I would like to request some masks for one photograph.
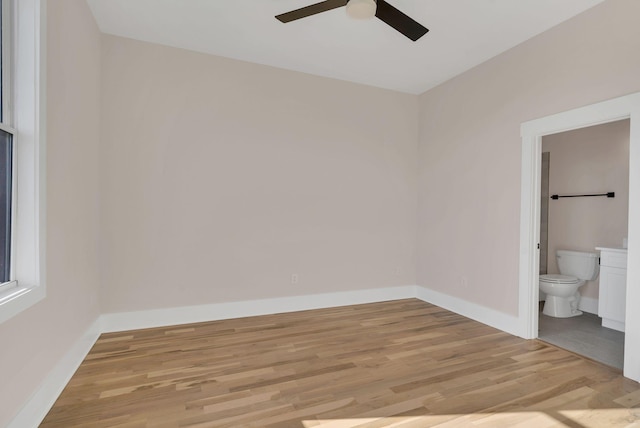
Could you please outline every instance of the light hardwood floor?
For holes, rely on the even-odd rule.
[[[619,371],[538,341],[525,341],[419,300],[411,299],[398,301],[107,334],[101,336],[44,421],[42,427],[315,427],[496,427],[625,427],[640,425],[640,385],[622,377]]]

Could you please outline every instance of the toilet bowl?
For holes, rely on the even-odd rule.
[[[546,299],[543,310],[543,314],[554,317],[564,318],[582,315],[582,313],[578,308],[580,297],[578,290],[580,286],[584,285],[586,281],[573,276],[552,274],[550,275],[541,275],[539,282],[540,290],[546,294]]]
[[[543,310],[543,314],[553,317],[566,318],[583,314],[578,308],[580,297],[578,290],[586,281],[596,279],[599,273],[599,263],[598,254],[564,250],[557,250],[556,255],[560,274],[547,274],[539,276],[539,289],[546,294],[546,298]]]

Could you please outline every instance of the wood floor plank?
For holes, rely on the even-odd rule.
[[[539,341],[526,341],[429,304],[413,299],[106,334],[100,337],[43,422],[41,427],[292,427],[296,428],[389,427],[555,427],[618,427],[640,425],[640,385],[622,377],[619,371]]]

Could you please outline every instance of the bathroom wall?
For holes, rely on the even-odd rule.
[[[548,274],[548,250],[549,246],[548,237],[548,231],[549,197],[549,176],[550,152],[542,152],[541,173],[541,194],[540,217],[540,249],[539,274]]]
[[[549,243],[548,266],[549,273],[558,273],[555,251],[559,249],[567,249],[594,252],[596,246],[622,247],[622,238],[627,238],[629,173],[629,119],[611,123],[547,136],[543,137],[543,151],[550,151],[550,173],[549,182],[551,194],[582,194],[615,192],[615,198],[597,197],[559,199],[549,201]],[[598,299],[598,279],[586,283],[580,290],[584,297]]]

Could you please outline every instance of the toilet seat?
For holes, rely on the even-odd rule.
[[[576,284],[582,281],[574,276],[565,275],[557,274],[546,274],[544,275],[539,275],[539,281],[554,284]]]

